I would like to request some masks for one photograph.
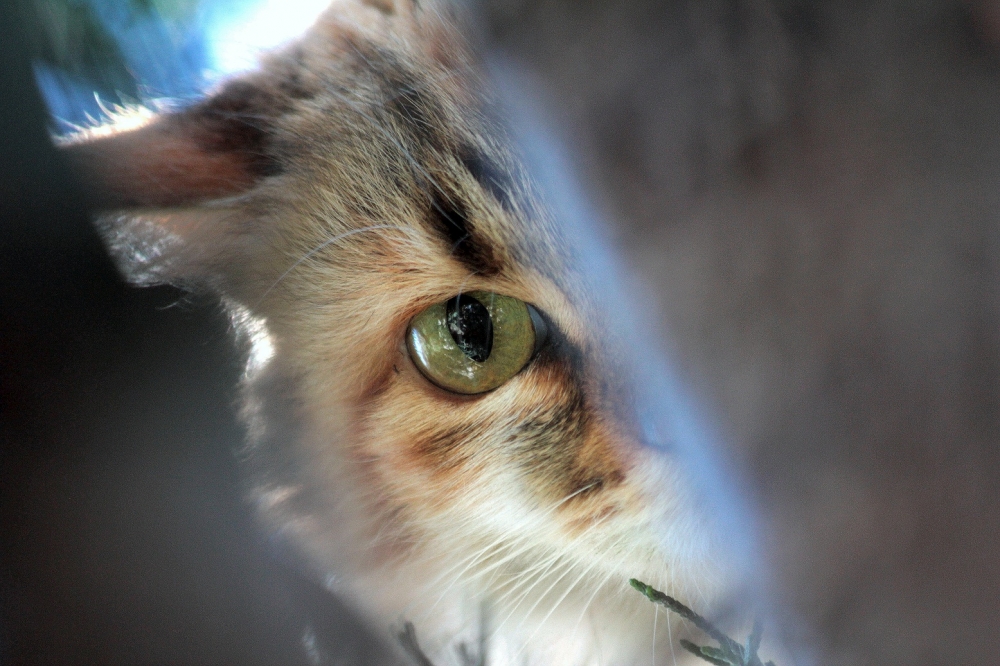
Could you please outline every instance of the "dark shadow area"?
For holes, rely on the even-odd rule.
[[[235,417],[235,387],[240,370],[224,314],[214,302],[192,301],[173,288],[137,289],[124,284],[105,255],[78,192],[45,133],[46,114],[34,85],[17,23],[0,21],[0,212],[0,588],[0,664],[307,664],[300,646],[306,604],[297,603],[285,583],[289,575],[271,555],[242,499],[232,450],[243,438]]]

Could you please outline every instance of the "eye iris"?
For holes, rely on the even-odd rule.
[[[460,295],[446,302],[446,319],[448,328],[454,341],[467,356],[476,362],[483,363],[489,358],[493,345],[493,323],[488,310],[480,301],[467,295]]]

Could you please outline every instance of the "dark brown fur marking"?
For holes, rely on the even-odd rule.
[[[247,171],[256,177],[264,177],[280,173],[282,166],[268,150],[274,118],[290,109],[288,100],[246,81],[233,81],[220,92],[203,103],[194,107],[182,117],[182,122],[193,124],[196,128],[195,139],[206,152],[229,153],[238,154]]]
[[[307,83],[303,74],[307,70],[306,53],[300,44],[288,52],[284,69],[285,74],[277,80],[277,88],[284,95],[293,100],[302,100],[314,98],[319,91],[315,86]]]
[[[496,163],[490,159],[481,151],[471,146],[466,145],[459,148],[458,155],[460,160],[463,165],[482,188],[491,194],[506,211],[512,210],[509,180]]]
[[[356,50],[372,73],[379,81],[379,89],[388,91],[388,95],[382,102],[384,107],[407,132],[412,143],[423,152],[429,149],[441,153],[446,152],[448,140],[443,130],[448,124],[440,105],[435,98],[424,93],[419,77],[407,69],[394,54],[374,45],[356,46]]]
[[[364,0],[364,4],[372,7],[387,15],[391,15],[395,14],[395,7],[392,0]]]
[[[364,66],[380,83],[380,88],[390,92],[381,102],[383,112],[388,114],[388,121],[403,131],[402,142],[416,162],[423,166],[414,169],[413,177],[422,189],[428,193],[429,205],[428,218],[433,228],[442,235],[449,246],[449,252],[471,271],[484,276],[498,275],[504,267],[500,252],[480,234],[476,234],[469,217],[469,208],[454,185],[441,183],[440,168],[429,165],[456,151],[447,133],[448,121],[441,104],[431,95],[425,93],[419,77],[407,69],[394,54],[369,43],[357,43],[354,48]],[[499,169],[492,168],[485,157],[478,158],[470,150],[459,151],[459,162],[465,164],[475,178],[502,203],[509,205],[509,199],[502,187]]]
[[[463,465],[469,458],[468,453],[462,450],[465,444],[476,439],[476,433],[472,432],[467,428],[462,427],[423,435],[416,438],[415,450],[424,465],[439,473],[446,473]]]
[[[565,402],[540,416],[525,422],[510,439],[523,451],[523,463],[529,476],[533,478],[542,493],[549,494],[554,490],[557,497],[564,497],[574,494],[579,498],[590,496],[606,488],[620,485],[624,480],[624,475],[610,453],[608,442],[596,441],[585,397],[579,387],[572,387]]]
[[[464,203],[456,196],[446,197],[437,190],[431,197],[431,208],[429,218],[432,226],[448,242],[450,255],[455,257],[472,272],[486,276],[494,276],[503,271],[503,263],[490,243],[474,232]]]

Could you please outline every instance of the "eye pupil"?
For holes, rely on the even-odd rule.
[[[454,341],[467,356],[476,362],[483,363],[489,358],[493,344],[493,323],[488,309],[478,300],[470,296],[460,294],[446,303],[446,319],[448,328]]]

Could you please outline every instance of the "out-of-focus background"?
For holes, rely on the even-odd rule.
[[[718,423],[728,455],[746,471],[748,499],[758,507],[780,631],[804,663],[948,665],[990,663],[1000,651],[1000,263],[1000,8],[987,1],[651,0],[497,0],[478,4],[477,44],[515,62],[531,77],[598,210],[610,223],[624,263],[648,284],[666,348],[689,387]],[[55,117],[78,124],[107,105],[165,95],[184,99],[211,85],[214,73],[246,67],[256,41],[289,37],[316,7],[202,0],[39,0],[16,7],[0,25],[0,74],[7,92],[0,107],[0,518],[0,659],[13,663],[301,663],[301,629],[283,572],[241,502],[231,449],[240,439],[232,402],[239,369],[221,312],[212,304],[166,288],[135,290],[121,284],[89,226],[84,202],[51,148],[45,128],[64,128],[48,114],[38,91],[43,90]]]
[[[0,312],[0,664],[308,664],[302,642],[306,616],[338,613],[310,585],[281,567],[242,500],[233,450],[243,438],[235,417],[235,389],[241,370],[226,318],[216,303],[169,288],[136,289],[123,284],[92,227],[85,199],[56,154],[49,133],[102,114],[99,103],[108,106],[162,95],[191,96],[204,86],[205,34],[196,29],[197,2],[40,1],[33,4],[5,4],[0,23]],[[36,83],[46,92],[52,113],[46,108]],[[344,639],[349,654],[358,636]]]
[[[825,664],[974,664],[1000,648],[1000,252],[1000,4],[982,1],[876,2],[748,1],[583,3],[567,0],[511,1],[490,6],[492,33],[543,81],[559,123],[570,135],[589,189],[616,227],[622,255],[654,288],[667,344],[690,384],[720,420],[730,455],[746,464],[774,579],[773,597],[790,641]]]
[[[811,2],[761,1],[588,3],[543,0],[495,4],[490,15],[495,34],[545,82],[561,127],[568,128],[591,193],[615,223],[623,255],[656,292],[667,341],[690,383],[720,418],[732,457],[745,463],[764,526],[765,552],[773,567],[775,600],[792,644],[806,644],[822,664],[973,664],[1000,648],[1000,282],[1000,7],[994,2]]]
[[[115,51],[114,43],[83,4],[69,2],[33,7],[52,12],[54,36],[46,41],[18,6],[6,5],[0,25],[0,75],[4,92],[0,114],[0,562],[0,664],[195,663],[290,663],[298,636],[286,635],[280,600],[237,492],[236,472],[228,450],[241,437],[232,417],[233,387],[239,372],[221,313],[172,289],[137,290],[125,286],[104,254],[81,195],[58,160],[47,131],[51,123],[32,74],[33,56],[47,67],[65,67],[78,85],[136,93],[136,84]]]

